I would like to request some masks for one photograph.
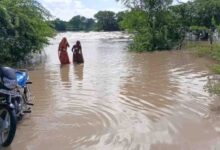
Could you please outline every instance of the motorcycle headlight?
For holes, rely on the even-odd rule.
[[[13,89],[16,88],[17,84],[17,81],[15,80],[13,80],[3,77],[3,82],[5,87],[9,89]]]

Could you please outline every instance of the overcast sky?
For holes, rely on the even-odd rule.
[[[87,17],[93,17],[95,13],[96,13],[101,10],[110,10],[116,12],[121,11],[126,9],[120,2],[116,2],[116,0],[38,0],[44,7],[48,9],[55,18],[59,18],[66,21],[70,20],[73,16],[80,15]],[[180,0],[183,1],[188,1],[186,0]]]

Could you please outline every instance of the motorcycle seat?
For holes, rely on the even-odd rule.
[[[12,68],[8,67],[0,67],[0,76],[1,78],[5,77],[9,79],[14,80],[16,79],[16,75],[15,74],[16,70]]]

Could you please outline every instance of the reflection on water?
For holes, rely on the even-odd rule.
[[[45,65],[34,71],[30,72],[33,83],[32,91],[35,96],[35,106],[32,114],[26,117],[18,126],[16,137],[10,149],[13,150],[28,150],[51,149],[58,150],[62,149],[67,150],[164,150],[183,150],[187,149],[198,150],[207,150],[220,149],[220,113],[217,113],[219,109],[212,106],[218,104],[218,99],[209,95],[203,88],[207,82],[208,68],[212,63],[207,60],[195,57],[184,51],[170,51],[139,54],[127,52],[126,47],[128,43],[128,36],[118,32],[114,33],[78,33],[67,32],[58,35],[50,41],[50,45],[45,49],[48,56]],[[80,40],[83,48],[85,63],[79,65],[73,64],[61,66],[56,54],[58,43],[63,36],[68,37],[69,43],[75,43],[76,40]],[[70,55],[70,47],[68,51]]]
[[[71,89],[71,83],[69,75],[70,73],[70,66],[68,65],[60,65],[60,74],[62,86],[66,87],[67,91],[70,87]]]
[[[60,71],[61,81],[64,82],[69,82],[70,81],[69,77],[69,73],[70,69],[69,65],[60,65]]]
[[[74,64],[74,68],[73,66],[74,70],[73,71],[75,75],[75,79],[79,80],[83,80],[83,72],[84,64]]]

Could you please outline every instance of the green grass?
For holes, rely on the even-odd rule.
[[[211,45],[207,42],[192,42],[194,43],[190,43],[186,44],[186,48],[187,50],[191,50],[194,53],[200,57],[208,57],[212,59],[218,61],[216,62],[220,64],[220,44],[214,43],[216,44]]]
[[[186,49],[191,51],[195,54],[200,57],[207,57],[212,59],[216,61],[216,64],[214,65],[210,68],[214,75],[215,74],[219,74],[220,76],[220,44],[216,43],[212,45],[209,44],[209,42],[192,42],[194,43],[190,43],[186,44]],[[220,95],[220,81],[210,81],[212,82],[208,83],[207,88],[210,93],[216,94]]]
[[[220,83],[213,83],[215,84],[210,84],[207,86],[206,87],[210,93],[220,95]]]
[[[218,64],[216,65],[215,65],[211,68],[212,72],[216,74],[220,74],[220,65]]]

